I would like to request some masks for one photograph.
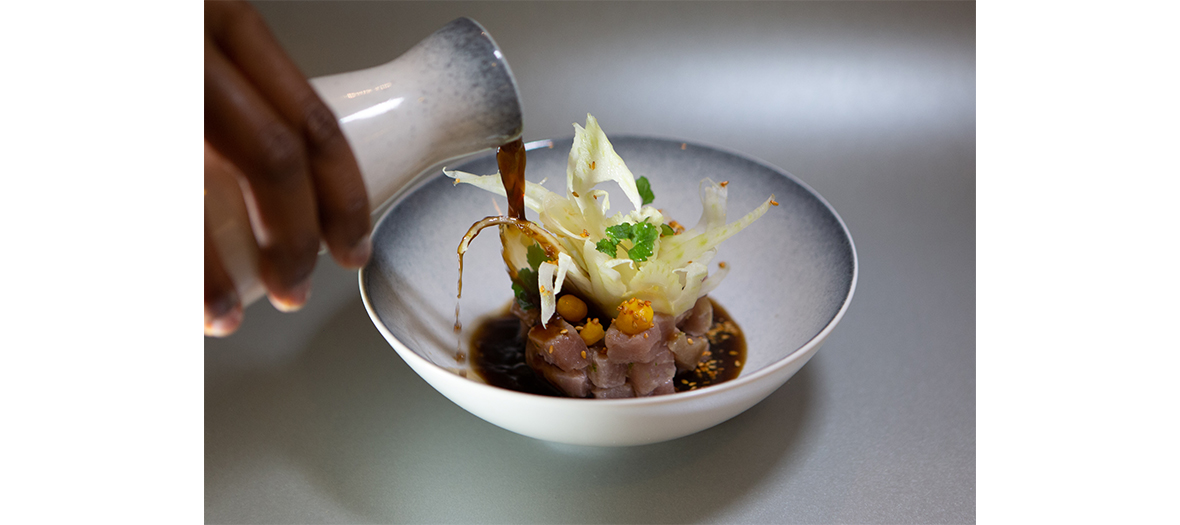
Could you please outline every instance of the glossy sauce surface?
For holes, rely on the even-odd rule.
[[[525,361],[526,331],[522,330],[520,321],[509,312],[505,311],[498,315],[483,320],[476,329],[472,341],[470,355],[472,369],[488,384],[520,392],[549,396],[562,397],[561,393],[533,371]],[[730,380],[740,375],[746,356],[746,343],[741,329],[717,303],[711,300],[713,307],[713,323],[707,335],[711,346],[696,369],[677,373],[673,381],[677,392],[689,391]]]

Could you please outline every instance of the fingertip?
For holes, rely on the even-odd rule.
[[[310,297],[311,289],[311,280],[308,278],[299,284],[292,287],[284,294],[280,295],[272,292],[268,293],[268,299],[275,308],[280,311],[286,313],[294,312],[300,310],[306,303]]]
[[[235,303],[229,310],[223,313],[210,315],[210,311],[206,310],[204,329],[205,336],[218,337],[225,337],[235,332],[240,326],[244,317],[244,312],[240,303]]]
[[[340,261],[342,265],[351,268],[360,268],[366,265],[371,256],[372,250],[372,244],[370,235],[366,234],[350,248],[349,248]]]

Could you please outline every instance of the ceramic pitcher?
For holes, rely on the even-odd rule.
[[[358,162],[374,213],[402,189],[429,175],[429,168],[449,160],[499,146],[519,137],[523,128],[518,88],[508,64],[496,43],[482,26],[469,18],[459,18],[443,27],[391,62],[372,68],[310,79],[311,85],[336,116]],[[213,239],[245,306],[266,293],[258,277],[258,251],[254,239],[245,236],[249,229],[233,223],[244,219],[206,204],[206,217]]]

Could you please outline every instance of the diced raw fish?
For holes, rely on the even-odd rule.
[[[607,330],[604,338],[608,359],[613,363],[627,363],[650,362],[654,359],[657,352],[663,345],[663,337],[662,330],[663,326],[656,324],[644,331],[634,335],[629,335],[617,329],[613,323]]]
[[[595,388],[591,390],[595,398],[605,399],[624,398],[636,397],[632,388],[628,383],[610,388]]]
[[[665,382],[670,383],[676,372],[675,360],[671,352],[665,348],[661,348],[661,351],[657,353],[654,360],[649,363],[641,363],[637,362],[630,366],[629,376],[630,382],[637,396],[643,396],[650,395],[654,390]]]
[[[674,356],[677,370],[682,371],[690,370],[696,367],[699,363],[702,355],[708,347],[707,337],[690,335],[683,332],[677,331],[675,335],[667,340],[667,346]]]
[[[614,387],[622,386],[626,382],[627,365],[622,363],[612,363],[604,352],[599,352],[595,350],[590,352],[590,362],[587,370],[589,378],[594,385],[601,389],[608,389]]]
[[[558,317],[558,322],[550,322],[548,328],[543,328],[539,325],[533,327],[528,334],[530,345],[534,345],[539,353],[547,363],[555,364],[563,370],[567,371],[584,369],[588,363],[588,357],[587,346],[573,326]]]
[[[666,339],[676,331],[675,323],[675,318],[667,314],[661,313],[655,313],[653,317],[653,325],[660,330],[660,332],[662,339]]]
[[[652,396],[659,395],[663,395],[675,393],[674,379],[670,379],[656,387],[649,395]]]
[[[613,322],[606,332],[604,340],[609,360],[614,363],[623,363],[650,362],[663,345],[664,340],[675,331],[675,320],[672,316],[657,312],[653,317],[653,326],[647,330],[634,335],[629,335],[617,329]]]
[[[542,373],[546,380],[562,391],[567,395],[573,397],[587,397],[590,393],[591,385],[584,370],[565,371],[553,365],[546,363],[542,363]]]
[[[549,363],[544,360],[541,353],[536,346],[530,343],[526,347],[526,361],[533,370],[556,388],[571,397],[587,397],[590,393],[591,385],[584,369],[580,370],[564,371],[557,366]]]
[[[713,311],[711,303],[707,296],[698,299],[693,308],[689,310],[686,317],[678,323],[679,328],[685,332],[694,335],[702,335],[706,333],[712,324]]]

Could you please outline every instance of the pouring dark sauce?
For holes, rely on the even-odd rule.
[[[507,226],[513,226],[522,234],[532,238],[539,243],[550,259],[557,259],[557,240],[526,220],[524,206],[526,151],[522,139],[519,138],[500,147],[496,156],[501,179],[506,189],[509,209],[507,216],[489,216],[475,223],[464,236],[458,248],[458,263],[457,300],[462,298],[462,282],[464,253],[472,240],[483,229],[494,224],[500,225],[501,237],[502,241],[507,241]],[[463,329],[459,318],[460,313],[458,302],[456,306],[454,332],[459,333]],[[505,262],[508,263],[510,276],[516,278],[517,269],[513,268],[505,253]],[[463,355],[461,351],[457,355]]]
[[[524,175],[526,163],[526,151],[522,139],[519,138],[500,147],[497,152],[496,158],[502,182],[506,191],[508,204],[508,217],[520,220],[525,220],[524,194],[526,185]]]

